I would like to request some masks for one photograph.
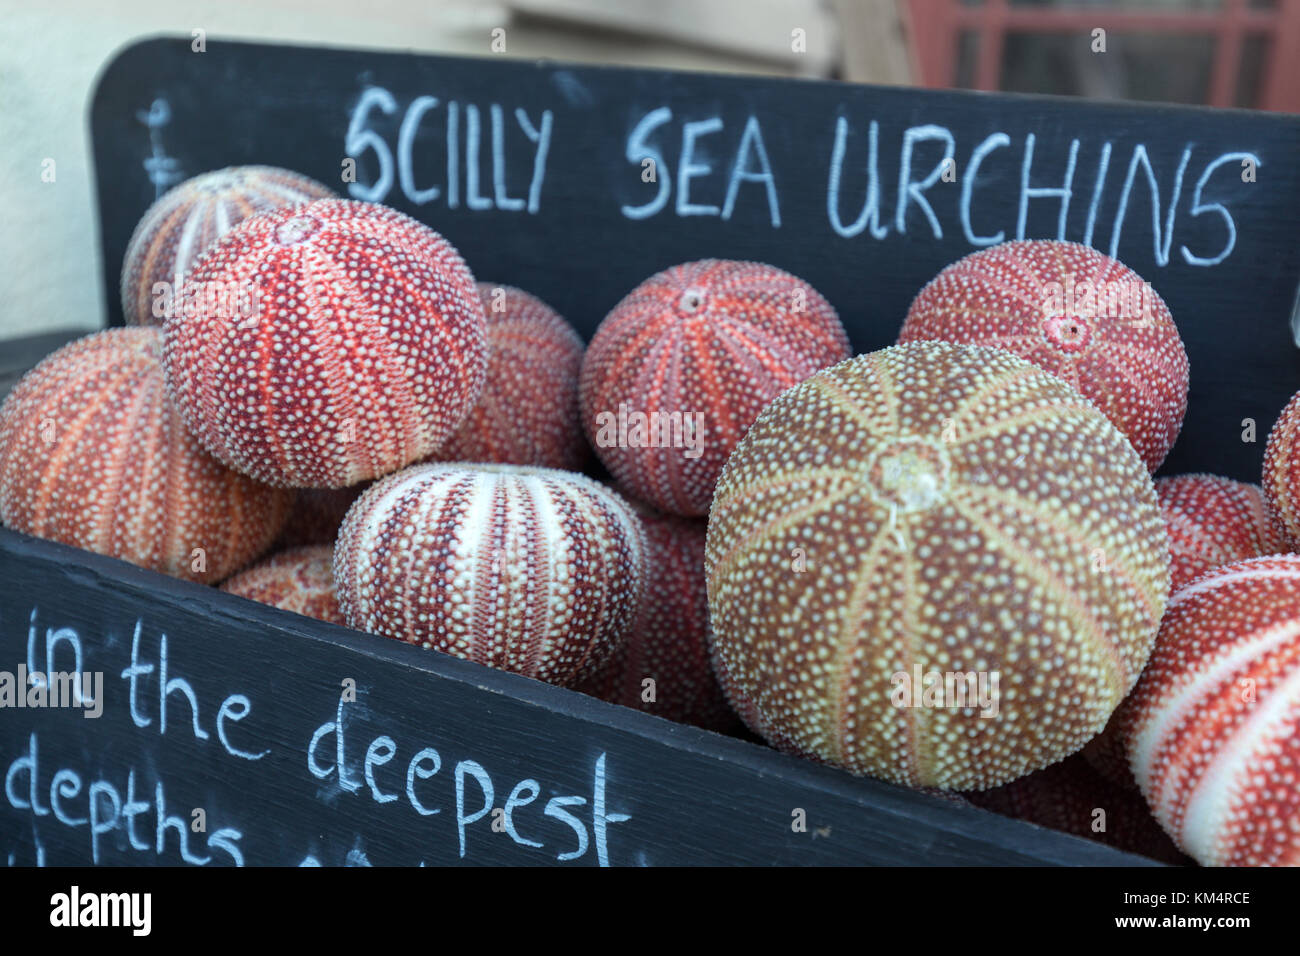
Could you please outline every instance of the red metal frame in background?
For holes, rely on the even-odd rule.
[[[1208,105],[1227,108],[1235,105],[1235,86],[1243,48],[1243,38],[1256,33],[1271,36],[1259,101],[1251,107],[1300,113],[1300,0],[1278,0],[1272,8],[1252,8],[1243,0],[1223,0],[1220,9],[1203,11],[1151,11],[1120,7],[1072,7],[1012,6],[1008,0],[987,0],[973,5],[957,0],[904,0],[917,79],[925,87],[944,88],[954,85],[959,36],[968,30],[979,34],[974,89],[998,90],[1004,38],[1010,33],[1078,33],[1088,38],[1094,28],[1103,28],[1109,33],[1186,34],[1211,35],[1215,41]]]

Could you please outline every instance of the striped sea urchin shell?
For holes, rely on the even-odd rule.
[[[471,273],[449,242],[417,221],[380,205],[328,199],[266,214],[241,222],[202,258],[187,285],[186,308],[167,319],[165,361],[169,385],[189,428],[211,453],[238,470],[269,483],[300,487],[344,487],[392,472],[436,452],[476,401],[486,369],[486,322]],[[205,288],[250,290],[251,315],[199,299]]]
[[[1131,711],[1126,740],[1133,772],[1156,817],[1181,848],[1203,865],[1300,865],[1300,555],[1259,557],[1225,567],[1201,577],[1172,596],[1151,660],[1125,708]]]
[[[80,339],[49,355],[16,385],[0,407],[0,521],[15,530],[115,557],[167,574],[208,583],[220,580],[264,551],[282,528],[293,499],[293,492],[265,486],[220,464],[189,435],[165,391],[161,361],[162,333],[155,327],[110,330]]]
[[[1288,546],[1281,529],[1268,513],[1263,493],[1259,486],[1208,474],[1195,474],[1156,479],[1155,489],[1170,538],[1171,556],[1171,592],[1179,589],[1209,570],[1249,558],[1287,552]]]
[[[315,180],[281,168],[255,165],[230,167],[197,175],[172,188],[146,210],[127,245],[121,276],[121,293],[124,316],[128,324],[161,325],[164,317],[156,314],[155,304],[162,301],[154,292],[155,283],[168,283],[176,303],[186,273],[194,266],[201,254],[238,223],[251,216],[282,207],[294,206],[335,195],[333,191]]]
[[[661,510],[688,516],[706,515],[719,474],[733,448],[765,404],[789,387],[850,354],[848,340],[834,309],[815,289],[793,275],[768,264],[724,260],[702,260],[673,267],[646,280],[625,297],[602,322],[588,348],[582,365],[580,397],[584,428],[602,462],[626,489]],[[636,415],[662,426],[639,436]],[[685,429],[699,424],[695,448]]]
[[[644,584],[645,545],[635,513],[614,492],[581,475],[554,470],[502,465],[429,464],[412,467],[373,485],[350,510],[339,533],[334,565],[339,603],[351,627],[421,645],[485,665],[569,687],[603,664],[625,639],[639,605]]]
[[[855,357],[796,386],[767,406],[727,464],[710,511],[706,564],[715,667],[733,706],[752,728],[778,747],[897,783],[980,790],[1005,783],[1075,752],[1097,733],[1136,679],[1150,651],[1168,590],[1167,542],[1149,476],[1128,442],[1088,401],[1055,377],[1004,351],[942,343],[916,343]],[[983,706],[926,706],[924,677],[930,674],[974,674],[996,706],[996,715],[980,716]],[[923,682],[906,696],[917,667]]]
[[[1270,431],[1263,468],[1263,488],[1271,513],[1282,527],[1292,549],[1300,548],[1300,443],[1296,440],[1300,431],[1300,392],[1297,392],[1288,403]]]
[[[1157,470],[1178,437],[1187,405],[1189,367],[1185,349],[1168,308],[1149,283],[1121,263],[1083,244],[1051,240],[1012,241],[972,253],[941,271],[914,299],[898,339],[902,343],[932,339],[1006,349],[1063,379],[1092,401],[1132,443],[1151,472]]]
[[[306,616],[333,623],[344,624],[344,619],[338,605],[332,568],[333,549],[332,545],[311,545],[280,552],[233,576],[221,585],[223,591]]]
[[[531,294],[509,286],[480,282],[477,287],[487,319],[488,367],[482,393],[453,436],[433,458],[439,461],[485,462],[580,470],[588,461],[589,449],[580,424],[578,409],[578,381],[584,346],[576,331],[555,311]]]
[[[646,587],[638,615],[626,642],[601,669],[575,688],[608,701],[641,710],[667,719],[720,731],[730,730],[738,723],[715,679],[710,662],[708,608],[704,577],[705,523],[698,520],[662,515],[643,508],[637,512],[646,543]],[[646,700],[648,688],[643,681],[653,680],[653,700]]]

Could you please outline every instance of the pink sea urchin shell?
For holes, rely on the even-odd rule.
[[[341,624],[345,623],[337,603],[332,567],[333,547],[329,545],[313,545],[282,551],[229,578],[221,587],[226,592],[324,621]]]
[[[386,474],[432,454],[447,439],[476,400],[486,371],[486,322],[471,273],[453,247],[429,228],[384,206],[352,201],[329,199],[244,220],[203,257],[187,285],[185,308],[167,320],[165,360],[169,386],[189,428],[211,453],[238,470],[269,483],[300,487],[343,487]],[[206,296],[209,289],[234,290],[223,297]],[[235,301],[253,303],[250,312],[231,306]]]
[[[1223,567],[1198,579],[1172,595],[1149,665],[1127,703],[1126,743],[1134,776],[1157,818],[1182,849],[1204,865],[1300,865],[1300,555],[1261,557]]]
[[[644,508],[637,513],[646,540],[646,589],[636,622],[621,649],[609,659],[607,665],[576,688],[600,698],[672,720],[725,732],[738,724],[712,672],[708,639],[708,608],[704,574],[705,525],[702,521],[658,514]]]
[[[126,249],[121,276],[121,292],[124,315],[128,324],[162,325],[164,316],[155,314],[157,304],[177,303],[184,278],[201,254],[238,223],[251,216],[282,207],[298,205],[335,195],[330,189],[312,179],[284,169],[268,166],[236,166],[197,175],[172,188],[149,207],[136,227]],[[156,282],[169,284],[170,297],[162,298],[154,292]]]
[[[649,278],[626,296],[605,318],[589,345],[582,366],[580,397],[584,428],[598,455],[619,483],[638,498],[664,511],[689,516],[706,515],[716,482],[729,454],[763,406],[797,381],[850,355],[847,338],[834,309],[815,289],[793,275],[766,264],[722,260],[703,260],[676,266]],[[638,430],[638,416],[646,417],[651,427]]]
[[[350,626],[407,641],[493,667],[566,686],[576,683],[618,649],[632,624],[644,586],[645,544],[634,512],[616,493],[581,475],[554,470],[500,465],[417,465],[375,484],[361,496],[346,516],[335,549],[335,573],[339,603]]]
[[[588,461],[589,449],[581,427],[578,411],[578,381],[584,346],[578,334],[560,315],[536,297],[513,287],[481,282],[477,285],[487,319],[488,369],[482,393],[453,436],[434,457],[438,461],[485,462],[580,470]]]
[[[914,299],[898,339],[902,343],[932,339],[1006,349],[1063,379],[1092,401],[1131,442],[1151,472],[1156,470],[1169,452],[1180,431],[1187,404],[1189,367],[1183,344],[1167,306],[1150,285],[1123,264],[1085,245],[1053,240],[1026,240],[1005,243],[972,253],[941,271]]]
[[[1065,758],[1095,736],[1136,680],[1153,643],[1168,589],[1168,546],[1148,473],[1131,446],[1097,409],[1063,382],[1009,352],[926,341],[848,359],[785,392],[764,410],[727,463],[709,514],[706,565],[715,667],[737,713],[774,745],[866,774],[915,786],[984,790]],[[974,675],[976,687],[963,677],[963,696],[929,698],[924,692],[927,675]]]
[[[80,339],[49,355],[16,385],[0,407],[0,520],[12,529],[119,558],[174,576],[205,582],[216,582],[264,552],[281,529],[293,499],[293,492],[269,487],[229,469],[206,453],[185,429],[164,388],[161,330],[151,327],[109,330]]]
[[[1281,525],[1293,549],[1300,547],[1300,443],[1296,440],[1300,432],[1300,392],[1297,392],[1288,403],[1270,431],[1263,469],[1263,487],[1272,514]]]

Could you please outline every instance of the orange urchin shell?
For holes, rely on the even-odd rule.
[[[165,361],[169,385],[190,429],[211,453],[238,470],[272,484],[302,487],[343,487],[387,474],[436,452],[476,401],[486,370],[486,322],[471,273],[452,246],[429,228],[387,207],[348,200],[327,199],[246,219],[207,253],[193,271],[183,310],[167,319]],[[246,316],[227,299],[203,298],[208,288],[248,291],[253,310]]]
[[[847,338],[834,309],[815,289],[793,275],[768,264],[722,260],[702,260],[673,267],[646,280],[625,297],[602,322],[588,348],[582,366],[580,394],[583,425],[600,459],[624,488],[660,510],[687,516],[705,516],[725,460],[764,405],[795,383],[851,354]],[[660,427],[637,431],[638,415]],[[700,426],[693,439],[689,427]]]
[[[705,523],[699,520],[664,515],[642,508],[637,511],[646,544],[646,586],[640,610],[625,644],[600,671],[579,684],[576,689],[608,701],[641,710],[667,719],[719,731],[731,730],[738,723],[713,675],[709,653],[707,596],[704,577]],[[646,679],[653,681],[653,700],[647,700]]]
[[[556,470],[504,465],[427,464],[411,467],[370,487],[353,506],[340,529],[334,563],[339,603],[350,626],[556,684],[572,686],[617,650],[631,628],[644,586],[645,544],[634,512],[617,494],[585,476]]]
[[[294,493],[268,487],[231,470],[207,454],[188,433],[166,394],[161,360],[162,332],[154,327],[109,330],[77,340],[47,357],[17,384],[0,407],[0,521],[12,529],[122,559],[170,575],[209,583],[218,581],[256,557],[270,545],[287,517]]]
[[[121,298],[127,324],[163,325],[165,300],[154,292],[155,283],[167,283],[172,293],[171,303],[178,304],[184,276],[210,246],[242,220],[263,212],[333,196],[333,191],[315,180],[281,168],[255,165],[231,167],[201,174],[174,186],[147,209],[128,243],[121,274]]]
[[[1263,493],[1259,486],[1208,474],[1195,474],[1156,479],[1155,489],[1170,538],[1171,554],[1171,594],[1211,569],[1250,558],[1287,552],[1287,544],[1281,529],[1268,513]]]
[[[1082,755],[1077,754],[1001,787],[965,794],[970,802],[986,810],[1110,845],[1118,849],[1170,863],[1190,862],[1177,848],[1152,815],[1144,800],[1135,790],[1116,785],[1094,769]]]
[[[1292,548],[1300,548],[1300,446],[1297,442],[1297,435],[1300,431],[1300,392],[1297,392],[1288,403],[1270,431],[1263,468],[1263,487],[1271,513],[1282,526]]]
[[[1134,776],[1157,818],[1183,850],[1204,865],[1300,865],[1300,555],[1261,557],[1224,567],[1202,577],[1172,596],[1149,664],[1126,706],[1126,743]]]
[[[482,393],[454,435],[436,454],[433,460],[528,465],[577,471],[584,467],[590,454],[578,415],[578,378],[583,358],[583,341],[564,319],[541,300],[519,289],[481,281],[477,287],[487,319],[488,369]]]
[[[1007,782],[1075,752],[1097,733],[1140,674],[1155,636],[1168,588],[1168,545],[1149,476],[1132,447],[1092,404],[1055,377],[1005,351],[944,343],[914,343],[850,359],[788,390],[764,410],[727,464],[711,508],[706,563],[715,666],[734,707],[753,729],[779,747],[896,783],[981,790]],[[973,673],[991,695],[997,680],[996,717],[969,708],[901,706],[917,666],[921,667],[920,703],[928,674]]]
[[[332,569],[333,547],[329,545],[312,545],[282,551],[231,577],[220,586],[223,591],[296,613],[332,623],[345,624],[336,596]]]
[[[1083,244],[1052,240],[1012,241],[973,253],[942,270],[914,299],[898,339],[899,343],[934,340],[990,346],[1008,350],[1065,380],[1093,402],[1130,441],[1152,473],[1161,465],[1178,436],[1187,406],[1189,365],[1184,347],[1169,310],[1150,284],[1121,263]]]

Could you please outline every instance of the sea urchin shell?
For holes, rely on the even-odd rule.
[[[332,567],[333,547],[329,545],[313,545],[282,551],[231,577],[221,585],[223,591],[296,613],[332,623],[345,624],[337,602]]]
[[[718,476],[730,453],[763,406],[787,388],[850,354],[847,338],[834,309],[815,289],[796,277],[773,266],[750,262],[704,260],[676,266],[649,278],[631,292],[606,316],[588,347],[581,370],[580,397],[584,427],[598,455],[622,487],[660,510],[687,516],[706,515]]]
[[[1091,400],[1131,442],[1152,473],[1160,466],[1178,436],[1187,406],[1189,365],[1183,344],[1167,306],[1150,285],[1121,263],[1083,244],[1051,240],[1026,240],[1005,243],[972,253],[941,271],[914,299],[899,337],[900,343],[931,339],[1007,349],[1061,378]]]
[[[625,638],[642,596],[645,547],[637,519],[627,504],[612,491],[581,475],[554,470],[500,465],[429,464],[412,467],[375,484],[358,499],[343,522],[335,552],[335,574],[340,605],[350,626],[559,685],[572,685],[603,663]]]
[[[229,469],[207,454],[185,429],[164,388],[161,331],[153,326],[104,331],[75,341],[47,357],[16,385],[0,408],[0,518],[9,528],[119,558],[174,576],[205,582],[217,582],[264,551],[283,527],[294,493],[264,485]]]
[[[246,219],[205,255],[188,281],[185,307],[167,319],[165,360],[168,384],[189,428],[211,453],[234,468],[268,483],[301,487],[342,487],[387,474],[436,452],[477,399],[486,369],[486,322],[471,273],[452,246],[429,228],[386,207],[353,201],[327,199]]]
[[[1224,567],[1202,577],[1172,595],[1149,665],[1126,705],[1126,741],[1134,775],[1157,818],[1183,850],[1205,865],[1300,865],[1300,555],[1261,557]]]
[[[1136,679],[1151,649],[1168,589],[1167,543],[1149,476],[1128,442],[1094,407],[1065,383],[1005,351],[940,343],[916,343],[857,357],[811,377],[769,404],[728,461],[709,515],[706,564],[715,666],[734,707],[753,729],[779,747],[898,783],[980,790],[1007,782],[1075,752],[1097,733]]]

